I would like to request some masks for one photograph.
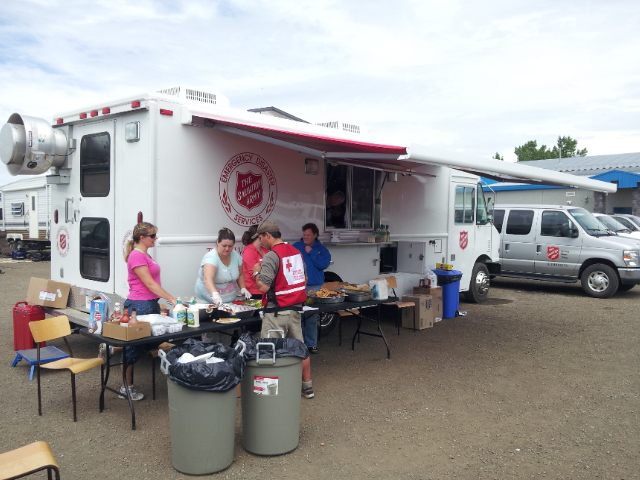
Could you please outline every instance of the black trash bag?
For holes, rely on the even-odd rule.
[[[445,285],[457,282],[462,278],[462,273],[458,271],[450,271],[452,272],[456,272],[458,273],[444,274],[439,273],[438,269],[433,270],[437,277],[438,285]],[[445,270],[440,270],[441,272]]]
[[[244,353],[245,360],[256,360],[257,344],[263,342],[275,344],[276,354],[276,358],[293,357],[297,357],[305,359],[309,356],[309,352],[307,346],[302,342],[296,339],[288,338],[253,338],[247,332],[241,336],[239,340],[243,342],[246,346]],[[260,347],[260,358],[263,359],[273,358],[273,351],[271,347]]]
[[[212,343],[204,342],[189,338],[182,345],[171,348],[167,353],[167,360],[169,364],[169,377],[178,384],[188,389],[215,392],[225,392],[235,388],[242,379],[245,368],[245,361],[240,352],[235,349],[227,347],[220,343]],[[185,353],[190,353],[196,357],[211,352],[216,357],[224,360],[223,362],[213,363],[177,363],[178,359]]]

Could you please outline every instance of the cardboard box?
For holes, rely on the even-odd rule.
[[[442,288],[440,287],[424,287],[417,286],[413,287],[413,294],[416,295],[433,295],[431,296],[442,298]]]
[[[443,291],[441,287],[413,287],[413,295],[431,295],[435,312],[436,322],[441,321],[443,314]]]
[[[436,321],[436,311],[432,295],[413,295],[411,296],[402,296],[402,302],[411,302],[415,303],[414,312],[414,317],[407,316],[403,315],[402,322],[402,327],[405,328],[420,330],[433,327],[433,325]]]
[[[349,283],[347,282],[328,282],[323,284],[323,287],[328,289],[331,290],[335,290],[337,291],[340,287],[345,285],[349,285]]]
[[[119,322],[105,322],[103,326],[102,336],[108,337],[126,341],[136,340],[137,339],[146,337],[151,335],[150,322],[140,322],[138,325],[125,327],[120,325]]]
[[[30,303],[47,307],[60,308],[66,308],[69,294],[71,288],[70,284],[44,279],[32,277],[29,284],[26,301]]]

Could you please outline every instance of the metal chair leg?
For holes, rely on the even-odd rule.
[[[77,411],[76,402],[76,387],[75,374],[71,373],[72,398],[73,404],[73,416],[74,422],[77,422],[77,414],[76,409]]]

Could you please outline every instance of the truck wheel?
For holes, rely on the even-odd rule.
[[[484,263],[476,263],[474,266],[471,277],[468,291],[464,295],[466,300],[472,303],[482,303],[488,298],[490,281],[488,269]]]
[[[609,298],[619,289],[619,282],[617,274],[614,269],[604,264],[593,264],[586,268],[583,273],[581,279],[581,284],[584,291],[587,295],[596,298]]]
[[[334,313],[320,313],[319,318],[320,334],[323,336],[327,335],[333,331],[338,322],[338,314]]]

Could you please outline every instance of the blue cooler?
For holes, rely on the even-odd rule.
[[[462,272],[455,270],[450,271],[439,269],[433,269],[433,272],[437,275],[438,286],[442,287],[443,303],[443,318],[451,318],[455,317],[459,307],[460,280],[462,276]]]

